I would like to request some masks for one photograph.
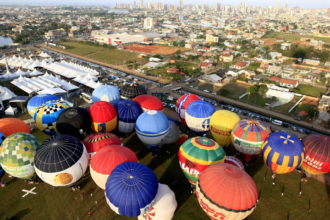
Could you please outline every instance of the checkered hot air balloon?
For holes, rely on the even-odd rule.
[[[0,162],[3,169],[9,174],[15,177],[23,179],[30,179],[35,176],[34,161],[36,153],[36,150],[40,147],[40,143],[38,139],[32,135],[25,133],[22,132],[9,135],[1,145],[0,150]]]
[[[27,105],[27,107],[28,111],[32,118],[33,118],[36,110],[38,108],[43,104],[46,102],[54,100],[58,100],[58,97],[55,96],[50,94],[39,94],[41,95],[37,95],[30,99]]]
[[[97,102],[92,105],[91,106],[88,111],[91,117],[92,121],[92,131],[95,132],[109,132],[115,129],[117,125],[117,114],[116,110],[113,105],[107,102],[102,101],[98,101],[100,102]]]
[[[304,147],[303,143],[296,137],[288,133],[284,132],[277,132],[269,135],[269,136],[264,142],[262,146],[262,155],[265,163],[274,173],[279,174],[285,174],[291,172],[302,165],[304,158],[305,154]]]
[[[181,147],[178,154],[180,166],[186,177],[191,184],[195,185],[198,179],[200,174],[209,166],[213,164],[219,163],[223,163],[225,161],[226,155],[224,151],[220,145],[214,141],[210,139],[202,137],[189,138]]]
[[[182,123],[186,125],[187,124],[185,118],[185,113],[188,106],[193,102],[199,100],[201,100],[198,96],[190,93],[187,93],[179,98],[176,103],[176,111],[182,122]]]
[[[250,161],[253,156],[259,156],[262,152],[262,145],[271,132],[270,128],[264,123],[256,120],[250,119],[245,119],[236,123],[231,133],[232,142],[237,151],[244,155],[245,161]]]
[[[35,112],[34,119],[39,130],[46,134],[51,136],[53,135],[57,135],[56,124],[57,119],[61,112],[65,109],[70,107],[70,106],[66,101],[62,101],[54,100],[53,101],[49,101],[40,106]]]

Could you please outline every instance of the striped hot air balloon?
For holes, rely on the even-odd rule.
[[[135,102],[139,104],[139,105],[142,109],[144,113],[145,112],[149,110],[154,110],[162,112],[164,111],[164,106],[161,100],[158,98],[154,96],[150,95],[138,95],[134,100]]]
[[[207,102],[199,100],[192,102],[188,107],[185,113],[185,119],[188,127],[198,135],[201,136],[207,133],[210,129],[210,119],[212,115],[216,110],[214,106]]]
[[[312,134],[305,136],[302,140],[303,145],[304,143],[305,151],[305,156],[302,168],[307,172],[314,175],[322,174],[330,172],[330,138],[326,136],[317,134]]]
[[[136,102],[127,100],[122,100],[117,104],[118,122],[118,128],[119,132],[126,133],[130,133],[134,131],[135,125],[137,120],[139,116],[143,113],[141,108]]]
[[[277,132],[269,135],[262,146],[262,155],[265,163],[274,173],[279,174],[285,174],[291,172],[302,165],[304,158],[305,154],[304,147],[303,143],[296,137],[288,133],[284,132]]]
[[[213,220],[239,220],[244,219],[252,213],[256,207],[258,196],[258,191],[255,183],[251,177],[244,171],[234,165],[223,163],[219,163],[210,166],[203,171],[199,178],[198,183],[196,186],[196,194],[198,202],[206,214]]]
[[[176,111],[182,122],[182,123],[186,125],[187,124],[185,118],[185,113],[188,106],[193,102],[199,100],[201,100],[198,96],[190,93],[187,93],[179,98],[176,103]]]
[[[245,161],[250,161],[253,156],[259,156],[262,152],[262,145],[271,132],[270,128],[266,124],[262,122],[251,119],[245,119],[236,123],[231,133],[232,142],[235,147],[237,151],[244,155]]]
[[[131,83],[133,84],[127,84],[123,86],[122,86],[120,90],[121,98],[126,99],[132,100],[136,97],[140,95],[147,94],[147,92],[146,88],[142,85],[135,83]]]
[[[225,161],[226,155],[224,151],[220,145],[214,141],[210,139],[202,137],[194,137],[196,138],[191,138],[186,141],[180,148],[179,153],[179,160],[180,166],[185,175],[190,183],[195,185],[198,179],[200,174],[209,166],[213,164],[219,163],[223,163]]]
[[[7,137],[15,133],[20,132],[24,132],[30,134],[30,129],[28,125],[26,123],[19,119],[13,118],[2,118],[4,119],[0,119],[0,132]]]
[[[116,110],[113,105],[107,102],[103,101],[98,101],[100,102],[97,102],[92,105],[91,106],[88,111],[91,117],[92,121],[92,131],[95,132],[109,132],[115,129],[117,125],[117,114]]]

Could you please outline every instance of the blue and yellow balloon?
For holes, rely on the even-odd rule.
[[[288,133],[284,132],[277,132],[269,135],[269,136],[264,142],[262,148],[262,155],[265,163],[273,172],[277,174],[285,174],[291,172],[302,165],[305,155],[304,146],[300,140],[296,137]]]

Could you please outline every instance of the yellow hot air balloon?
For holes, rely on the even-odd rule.
[[[221,146],[225,146],[230,143],[231,139],[231,132],[235,124],[239,121],[240,121],[240,117],[235,113],[227,110],[218,110],[211,116],[210,121],[210,129],[212,134],[214,138]]]

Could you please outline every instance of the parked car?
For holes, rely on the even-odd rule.
[[[197,85],[195,88],[194,86],[194,89],[198,89]]]
[[[209,91],[207,90],[202,90],[205,92],[209,93]]]
[[[304,132],[305,134],[305,132],[303,128],[299,128],[298,131],[303,134]]]
[[[211,93],[214,95],[217,95],[216,92]]]
[[[282,124],[283,127],[288,127],[289,124],[284,122]]]
[[[301,120],[300,117],[294,117],[294,119],[300,121]]]
[[[293,126],[291,127],[295,132],[297,129],[297,127]]]

